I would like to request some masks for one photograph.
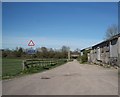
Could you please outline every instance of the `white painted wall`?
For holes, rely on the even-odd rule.
[[[83,56],[83,52],[81,52],[81,56]]]
[[[101,60],[100,57],[100,48],[98,46],[97,51],[97,60]]]
[[[118,66],[120,66],[120,36],[118,39]]]
[[[118,54],[120,54],[120,36],[118,39]]]
[[[118,40],[115,45],[114,43],[112,46],[112,44],[113,40],[110,45],[110,57],[118,57]]]

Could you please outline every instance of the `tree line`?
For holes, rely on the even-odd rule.
[[[68,52],[70,48],[66,46],[62,46],[61,49],[56,49],[44,47],[38,48],[36,48],[36,53],[32,55],[31,55],[27,53],[27,49],[25,49],[21,47],[17,47],[15,50],[5,49],[2,50],[2,57],[5,58],[32,58],[30,57],[35,58],[59,58],[57,59],[62,58],[68,58]],[[72,53],[77,52],[76,49],[75,51],[71,52],[73,51],[69,51]]]

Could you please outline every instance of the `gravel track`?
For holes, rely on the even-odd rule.
[[[9,80],[4,80],[3,83],[3,95],[118,95],[118,70],[113,68],[104,68],[100,66],[95,65],[83,64],[79,64],[79,62],[75,60],[73,62],[69,62],[65,64],[50,70],[40,73],[38,73],[26,76]]]

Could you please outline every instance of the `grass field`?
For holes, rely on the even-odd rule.
[[[32,67],[29,68],[24,70],[23,72],[22,69],[22,59],[18,59],[8,58],[3,58],[2,61],[2,78],[5,79],[12,78],[16,76],[21,75],[35,73],[50,69],[54,68],[65,63],[66,62],[68,61],[64,60],[55,60],[57,59],[53,60],[53,63],[55,64],[50,64],[50,59],[48,60],[49,59],[42,61],[41,60],[39,65],[35,64],[38,66],[32,66],[33,62],[30,62],[30,63]],[[57,63],[55,62],[58,61]],[[46,62],[47,60],[47,64]]]
[[[22,59],[12,59],[8,58],[10,59],[6,58],[3,58],[2,61],[2,77],[5,78],[12,76],[16,76],[17,75],[21,72],[22,68]]]

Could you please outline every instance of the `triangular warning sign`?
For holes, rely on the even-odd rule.
[[[28,46],[34,46],[35,45],[33,41],[31,39],[30,42],[29,41]]]

